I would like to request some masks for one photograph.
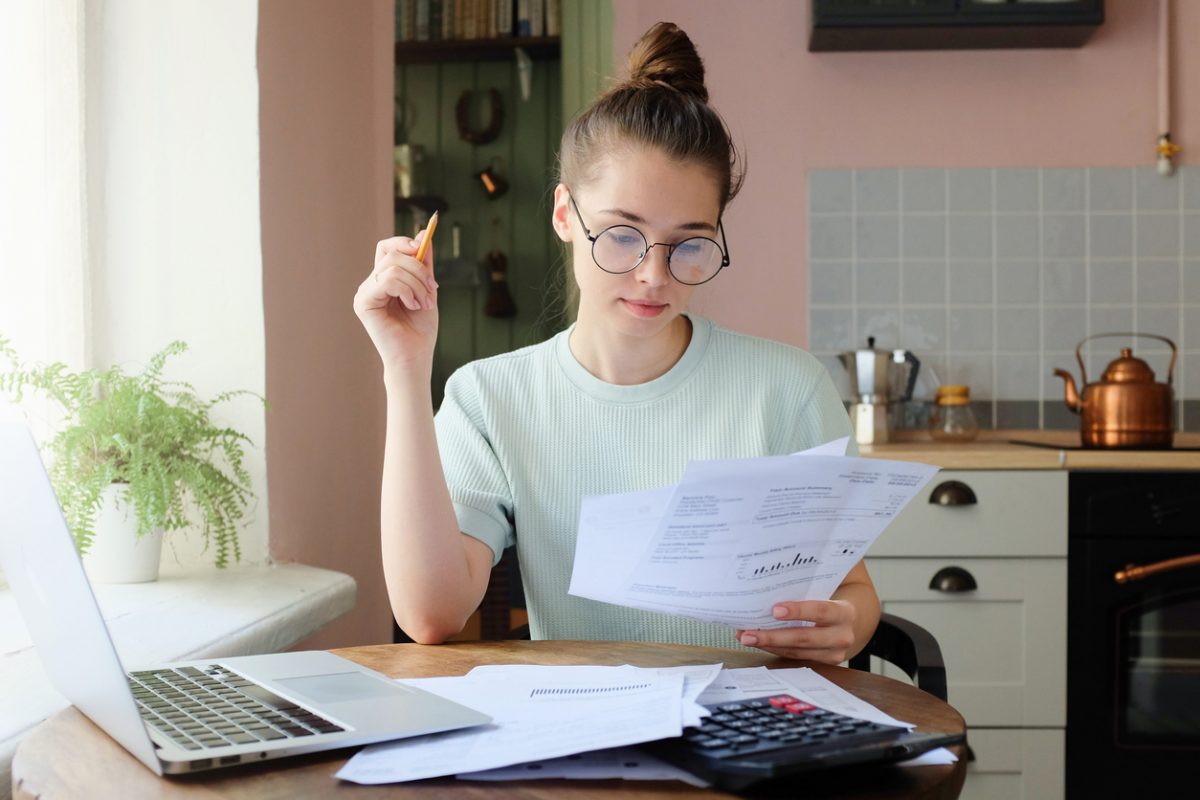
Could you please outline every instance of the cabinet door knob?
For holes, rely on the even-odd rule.
[[[976,590],[978,586],[972,575],[964,568],[957,566],[946,566],[937,571],[930,581],[929,588],[944,593],[958,593]]]
[[[940,483],[930,494],[929,503],[945,506],[957,506],[977,504],[978,500],[970,486],[960,481],[952,480]]]

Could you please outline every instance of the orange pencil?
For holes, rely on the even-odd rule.
[[[420,244],[416,255],[416,259],[423,262],[424,258],[437,226],[438,220],[438,213],[436,210],[432,215],[427,226],[426,233]]]

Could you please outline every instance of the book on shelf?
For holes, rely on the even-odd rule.
[[[430,6],[428,27],[429,33],[429,39],[435,41],[443,39],[443,16],[445,12],[445,3],[441,0],[430,0]]]
[[[420,41],[494,39],[499,38],[557,36],[561,34],[561,0],[396,0],[396,41]]]
[[[543,16],[541,12],[542,4],[541,0],[517,0],[516,13],[516,34],[520,37],[530,37],[543,35],[538,26]]]
[[[467,0],[464,4],[463,38],[468,39],[480,38],[478,19],[479,4],[473,0]]]
[[[429,41],[431,37],[430,34],[430,24],[431,0],[415,0],[416,9],[415,14],[415,38],[419,41]]]
[[[415,0],[399,0],[396,7],[396,41],[411,41],[416,39],[416,9]]]
[[[514,7],[513,0],[493,0],[493,6],[495,11],[496,23],[494,35],[498,37],[505,37],[513,35]]]
[[[531,36],[540,37],[545,35],[545,7],[544,0],[531,0],[530,6],[531,28]]]

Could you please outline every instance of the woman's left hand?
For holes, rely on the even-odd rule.
[[[813,622],[812,626],[749,630],[737,630],[737,638],[741,645],[755,647],[787,659],[808,660],[837,665],[849,659],[855,640],[854,624],[857,614],[856,606],[845,600],[809,600],[776,603],[772,614],[778,620],[803,620]]]

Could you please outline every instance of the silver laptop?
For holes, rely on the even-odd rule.
[[[32,437],[23,423],[0,420],[0,562],[45,668],[54,686],[105,732],[158,775],[187,773],[280,757],[371,743],[488,723],[491,717],[435,695],[399,684],[381,674],[324,651],[298,652],[175,663],[126,673],[115,650]]]

